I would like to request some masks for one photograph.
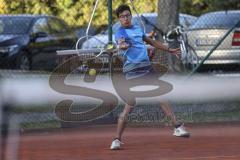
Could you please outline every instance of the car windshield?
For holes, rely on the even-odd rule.
[[[206,14],[202,16],[197,20],[195,24],[190,27],[190,29],[196,29],[213,28],[230,28],[237,24],[237,23],[240,19],[240,12],[222,12],[220,13],[214,13]]]
[[[29,27],[31,22],[31,18],[27,17],[15,17],[3,16],[5,17],[0,17],[0,34],[22,34],[27,33],[27,31]]]

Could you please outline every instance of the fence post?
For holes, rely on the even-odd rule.
[[[112,40],[112,0],[108,0],[108,44],[112,44],[113,43]]]

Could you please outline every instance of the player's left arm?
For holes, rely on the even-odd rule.
[[[174,48],[169,48],[159,41],[154,40],[146,36],[143,36],[143,40],[148,44],[156,48],[161,50],[166,51],[176,56],[177,56],[178,59],[181,53],[180,48],[172,49]]]

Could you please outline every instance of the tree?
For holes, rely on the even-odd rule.
[[[0,14],[47,14],[56,16],[61,18],[65,20],[69,25],[76,26],[80,26],[87,25],[89,21],[96,0],[0,0]],[[161,12],[162,14],[168,10],[171,11],[171,15],[175,15],[175,3],[180,3],[180,10],[181,12],[199,16],[203,13],[211,11],[226,9],[240,9],[240,0],[174,0],[138,0],[134,0],[135,7],[139,13],[148,12],[156,12],[162,10]],[[93,19],[93,25],[96,26],[103,25],[107,25],[108,21],[108,17],[107,0],[99,0],[99,4]],[[121,4],[125,3],[130,5],[130,0],[112,0],[113,7],[113,11]],[[172,20],[177,17],[170,17],[169,18],[170,14],[166,15],[161,15],[163,21],[168,18]]]
[[[181,12],[190,14],[194,15],[199,16],[204,13],[212,11],[225,10],[233,10],[240,9],[240,1],[238,0],[191,0],[193,1],[187,0],[181,0],[180,3],[180,10]]]
[[[158,3],[158,11],[157,26],[164,32],[162,33],[167,33],[167,32],[171,26],[173,26],[179,24],[179,0],[159,0]]]
[[[212,8],[215,10],[233,10],[240,9],[240,1],[238,0],[211,0],[213,1],[212,4]]]
[[[0,14],[6,14],[7,12],[7,8],[4,0],[0,0]]]
[[[171,29],[175,26],[179,24],[179,0],[158,0],[158,11],[157,26],[158,26],[161,31],[162,29],[163,34],[165,34]],[[169,54],[164,53],[166,52],[160,52],[159,54],[155,54],[160,56],[154,58],[158,59],[161,59],[161,62],[166,65],[168,65],[170,70],[173,70],[172,65],[173,67],[173,57]],[[164,36],[159,34],[161,33],[158,33],[159,37],[158,35],[160,41],[163,41],[162,36]]]

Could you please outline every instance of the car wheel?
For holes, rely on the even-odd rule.
[[[16,68],[22,70],[31,70],[32,66],[31,65],[31,57],[25,52],[21,52],[17,59]]]

